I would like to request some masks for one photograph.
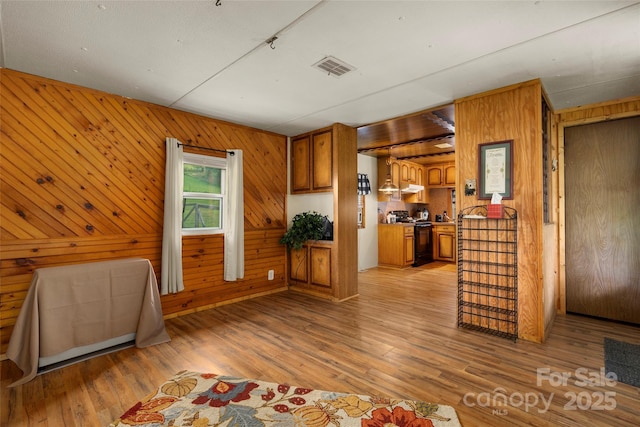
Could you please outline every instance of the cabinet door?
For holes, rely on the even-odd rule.
[[[453,261],[455,260],[455,235],[448,232],[438,233],[437,237],[438,241],[438,251],[437,258],[442,260]]]
[[[305,192],[311,190],[310,171],[311,162],[310,139],[309,135],[298,139],[292,140],[291,145],[292,154],[291,161],[291,192]]]
[[[428,200],[428,189],[424,189],[414,193],[405,196],[404,202],[408,203],[426,203]],[[424,176],[424,172],[423,168],[419,166],[414,166],[415,174],[415,184],[423,186],[425,181]]]
[[[332,131],[328,131],[313,135],[313,151],[312,156],[313,168],[313,172],[312,176],[313,180],[312,184],[313,190],[332,190],[332,184],[333,159],[332,152]]]
[[[312,246],[310,249],[310,258],[311,280],[312,285],[327,287],[331,287],[331,248]]]
[[[410,178],[410,167],[408,163],[404,162],[402,162],[401,164],[400,162],[401,177],[401,181],[405,182],[409,182]]]
[[[456,172],[455,165],[444,166],[444,185],[450,186],[455,185],[455,178]]]
[[[307,246],[303,246],[300,250],[292,250],[289,254],[289,277],[291,282],[305,283],[305,285],[308,281],[307,267],[308,261],[307,254],[308,256],[308,250]]]
[[[400,162],[396,161],[392,161],[391,168],[391,175],[392,183],[399,189],[401,188],[401,166]],[[397,201],[401,200],[401,194],[400,190],[391,194],[391,200]]]
[[[415,260],[415,250],[414,246],[415,242],[414,234],[404,235],[404,264],[407,265],[413,264]],[[412,232],[413,234],[413,229]]]
[[[418,166],[417,171],[417,184],[423,186],[424,188],[425,184],[425,173],[423,168]],[[418,192],[418,202],[420,203],[424,203],[428,202],[428,191],[426,188]]]
[[[438,186],[442,185],[443,181],[443,171],[441,166],[435,166],[433,167],[429,167],[426,172],[427,176],[427,186]]]
[[[411,164],[410,166],[409,164],[409,182],[413,184],[417,183],[417,168],[415,165]]]

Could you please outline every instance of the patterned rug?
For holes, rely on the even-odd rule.
[[[274,427],[381,427],[394,425],[400,427],[449,427],[460,426],[455,410],[450,406],[414,401],[384,398],[324,391],[248,379],[210,374],[182,371],[161,385],[158,389],[136,404],[110,425],[111,427],[128,425],[153,427],[162,426],[174,426],[205,427],[209,426]]]

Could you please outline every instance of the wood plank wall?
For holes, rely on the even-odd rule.
[[[185,237],[183,248],[185,292],[162,297],[163,313],[168,317],[284,289],[285,283],[285,249],[278,242],[286,228],[286,136],[279,135],[5,69],[0,69],[0,167],[0,353],[4,355],[16,319],[36,268],[128,257],[150,258],[159,279],[160,270],[164,188],[165,137],[175,137],[184,143],[219,149],[240,148],[244,153],[245,278],[236,282],[223,282],[223,236]],[[268,269],[275,269],[275,280],[267,281]]]
[[[503,200],[503,205],[515,208],[518,212],[518,337],[537,342],[544,340],[544,316],[542,302],[542,228],[543,224],[542,207],[542,167],[541,112],[542,86],[538,80],[520,84],[457,100],[455,104],[456,120],[456,155],[458,212],[469,206],[488,204],[488,200],[478,200],[477,196],[464,196],[464,180],[472,178],[478,179],[478,145],[483,143],[513,140],[512,150],[513,172],[513,200]]]

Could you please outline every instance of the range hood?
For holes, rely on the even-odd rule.
[[[401,193],[416,193],[420,191],[424,190],[424,186],[420,185],[413,184],[409,184],[408,186],[401,188]]]

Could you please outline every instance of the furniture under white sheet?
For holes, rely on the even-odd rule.
[[[36,269],[25,300],[14,327],[7,352],[7,357],[16,363],[23,372],[23,377],[9,386],[11,387],[26,383],[36,376],[40,359],[54,358],[58,355],[98,343],[117,341],[122,338],[129,339],[135,335],[135,345],[141,348],[169,341],[171,337],[166,333],[155,273],[149,260],[140,258],[128,258],[118,260]]]

